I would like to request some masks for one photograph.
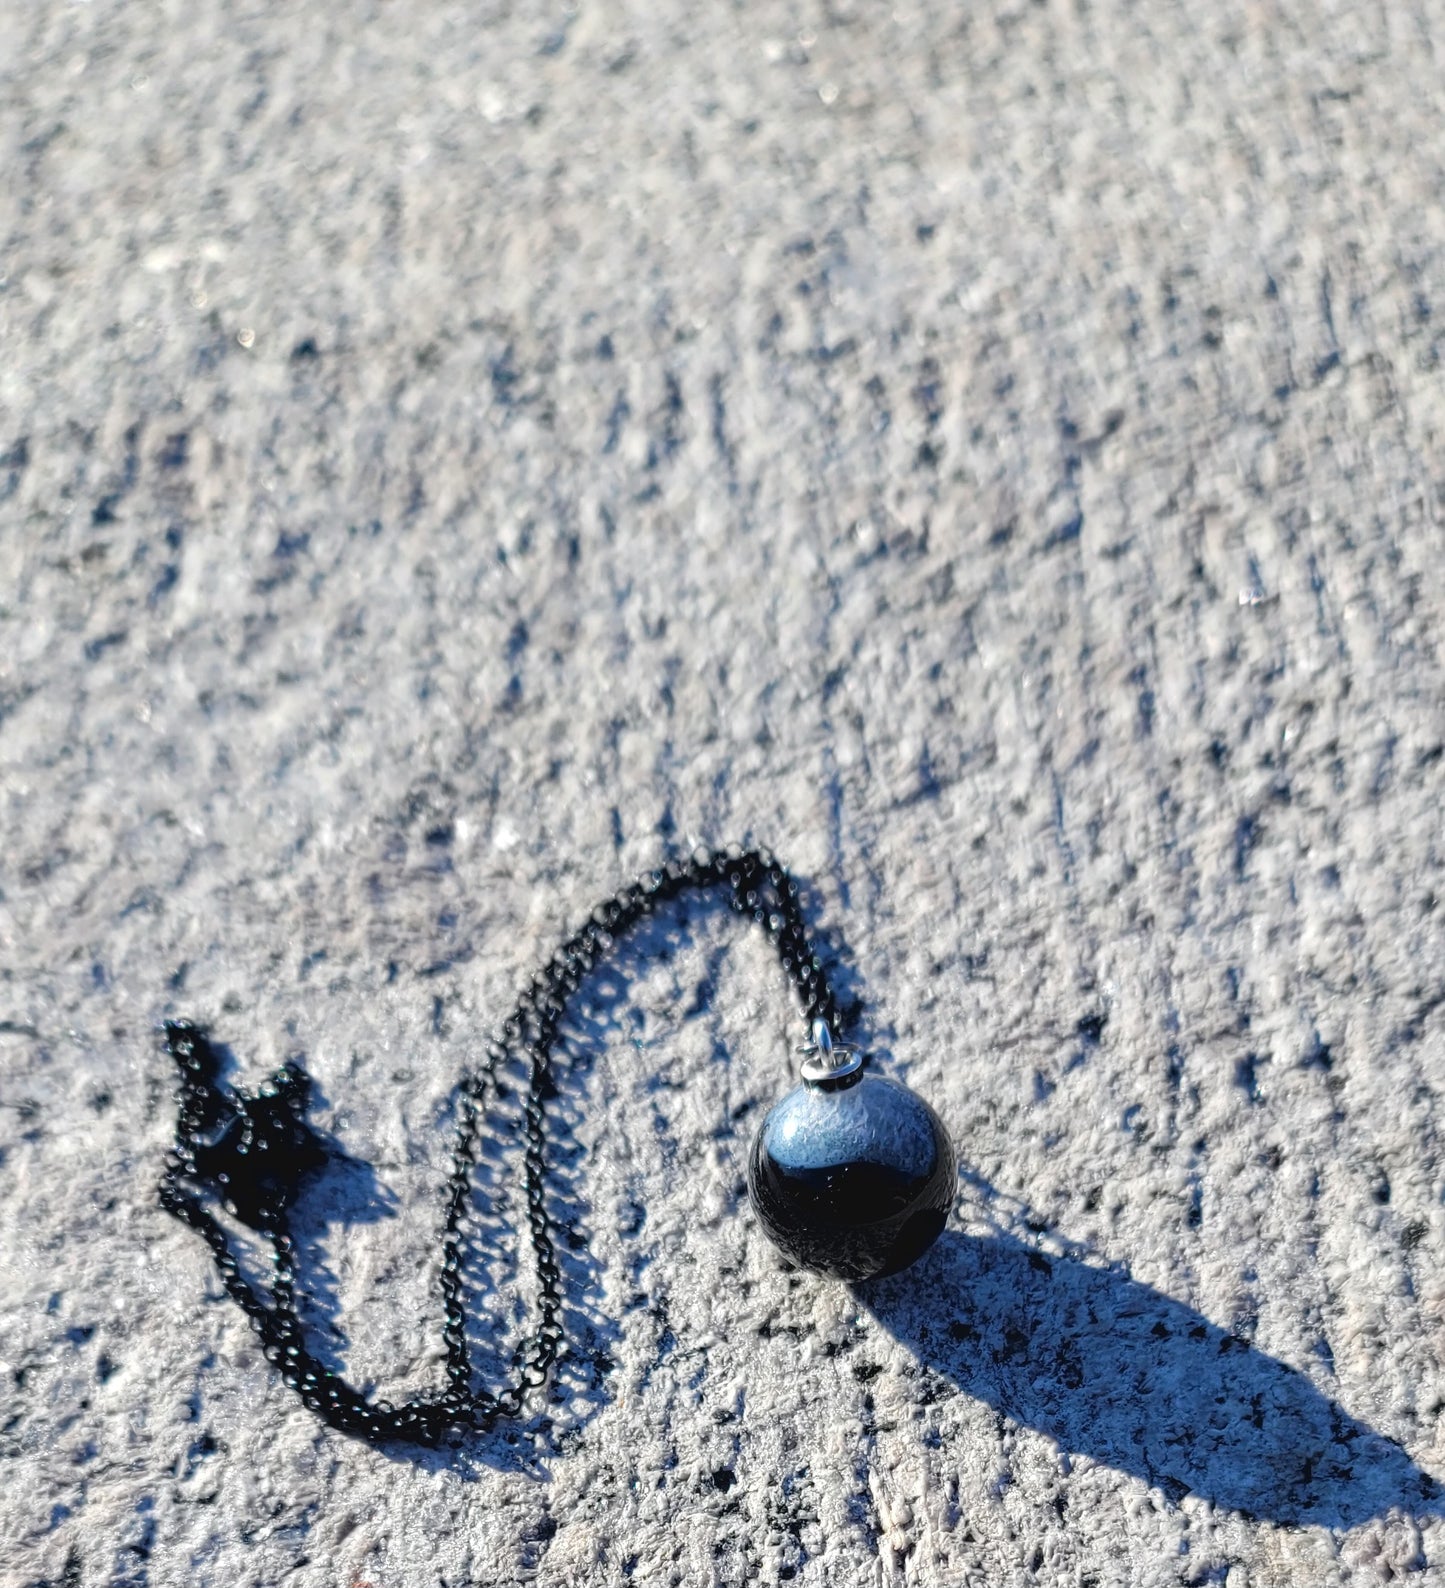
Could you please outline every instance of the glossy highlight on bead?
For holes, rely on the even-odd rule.
[[[915,1262],[943,1230],[956,1193],[956,1159],[952,1143],[939,1117],[923,1099],[900,1083],[861,1070],[835,1081],[811,1080],[791,1091],[769,1112],[755,1138],[748,1162],[748,1186],[762,1228],[789,1262],[850,1282],[898,1272]]]

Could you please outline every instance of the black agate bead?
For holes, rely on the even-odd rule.
[[[954,1148],[939,1117],[921,1097],[899,1083],[863,1071],[855,1065],[834,1076],[818,1074],[786,1095],[765,1118],[754,1140],[748,1163],[748,1184],[757,1216],[770,1239],[792,1263],[848,1281],[858,1281],[898,1272],[917,1260],[942,1232],[957,1189]],[[831,1062],[834,1051],[824,1036],[823,1052]]]

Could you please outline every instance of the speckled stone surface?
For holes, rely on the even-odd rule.
[[[1045,4],[282,4],[11,2],[0,13],[0,947],[0,1580],[25,1585],[974,1584],[1324,1584],[1445,1576],[1445,1278],[1442,547],[1445,542],[1445,164],[1439,0]],[[438,1381],[437,1229],[455,1081],[542,954],[602,896],[672,846],[732,838],[770,843],[807,882],[807,908],[878,1061],[936,1104],[963,1157],[954,1222],[921,1267],[866,1294],[780,1271],[740,1192],[750,1131],[788,1083],[800,1026],[767,948],[715,907],[677,909],[582,994],[554,1111],[558,1212],[568,1220],[568,1358],[532,1420],[447,1459],[370,1450],[326,1432],[275,1380],[197,1240],[155,1206],[172,1114],[161,1019],[209,1020],[247,1088],[297,1052],[316,1081],[312,1118],[345,1152],[300,1208],[315,1337],[377,1394]],[[472,1313],[481,1368],[500,1376],[526,1317],[527,1279],[507,1258],[518,1164],[500,1149],[486,1188]]]

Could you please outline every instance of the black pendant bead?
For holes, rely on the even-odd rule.
[[[790,1092],[767,1115],[754,1140],[748,1163],[748,1186],[760,1223],[772,1242],[793,1263],[849,1282],[898,1272],[915,1262],[942,1233],[956,1193],[956,1156],[939,1115],[919,1096],[899,1083],[854,1068],[831,1079],[821,1074]]]

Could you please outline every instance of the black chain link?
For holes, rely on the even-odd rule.
[[[162,1206],[198,1232],[210,1246],[227,1292],[252,1321],[267,1358],[310,1408],[334,1429],[368,1439],[433,1445],[520,1414],[531,1391],[545,1384],[563,1342],[561,1277],[546,1200],[545,1112],[553,1050],[568,999],[619,939],[663,904],[691,890],[727,887],[731,909],[763,926],[800,996],[807,1023],[820,1018],[836,1030],[836,1003],[804,925],[795,881],[767,850],[703,850],[648,873],[603,903],[532,978],[479,1067],[460,1083],[458,1132],[447,1185],[441,1280],[448,1388],[398,1405],[369,1400],[307,1350],[295,1301],[296,1252],[287,1217],[302,1177],[326,1160],[326,1148],[304,1120],[310,1080],[296,1064],[288,1064],[252,1098],[219,1086],[220,1061],[203,1027],[182,1020],[165,1024],[166,1043],[181,1072],[176,1138],[159,1191]],[[529,1078],[523,1109],[525,1197],[538,1283],[537,1326],[514,1353],[515,1381],[498,1394],[473,1385],[462,1298],[463,1234],[485,1090],[509,1057],[524,1060]],[[243,1275],[224,1229],[196,1194],[204,1188],[219,1195],[231,1213],[270,1240],[274,1254],[269,1306]]]

